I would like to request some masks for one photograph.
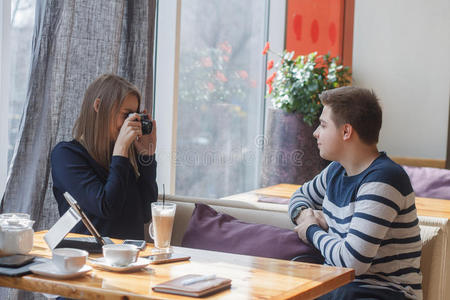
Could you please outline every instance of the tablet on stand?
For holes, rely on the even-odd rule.
[[[76,248],[85,250],[91,253],[102,253],[102,246],[106,244],[114,244],[108,237],[102,237],[74,198],[67,192],[65,192],[64,196],[70,207],[68,211],[54,224],[44,237],[45,240],[50,249],[61,248]],[[66,238],[66,236],[80,220],[81,220],[92,235],[92,237],[74,237]]]

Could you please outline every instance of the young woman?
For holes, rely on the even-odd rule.
[[[69,207],[62,193],[67,191],[75,198],[102,236],[126,239],[144,239],[144,224],[151,219],[151,202],[157,201],[156,164],[154,155],[156,146],[156,124],[153,119],[153,129],[150,134],[142,135],[140,117],[137,113],[140,107],[141,95],[135,86],[121,77],[109,73],[99,77],[90,84],[85,93],[80,113],[73,129],[73,141],[58,143],[53,150],[51,156],[53,191],[57,201],[60,215],[64,214]],[[74,228],[73,232],[90,234],[81,222]]]

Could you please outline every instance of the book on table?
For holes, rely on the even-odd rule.
[[[153,291],[158,292],[168,293],[186,296],[197,297],[201,297],[219,292],[223,290],[231,288],[231,280],[226,278],[217,277],[213,276],[213,278],[204,280],[205,276],[196,274],[188,274],[159,284],[153,287]]]

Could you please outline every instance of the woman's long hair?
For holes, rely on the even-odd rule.
[[[111,143],[110,128],[115,121],[121,105],[126,97],[131,94],[137,97],[138,101],[138,107],[140,107],[141,100],[141,96],[136,86],[119,76],[112,74],[105,74],[100,76],[90,84],[85,93],[80,113],[73,129],[73,137],[84,146],[93,159],[108,171],[110,166],[114,143]],[[136,158],[136,151],[132,143],[129,149],[129,159],[138,177],[139,175]],[[96,99],[100,99],[100,104],[97,113],[94,109],[94,103]]]

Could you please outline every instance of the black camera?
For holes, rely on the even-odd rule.
[[[153,124],[151,120],[150,121],[148,117],[146,114],[142,114],[138,113],[138,114],[140,117],[141,126],[143,135],[147,135],[151,133],[153,128]],[[133,115],[135,113],[133,113],[129,115]]]

